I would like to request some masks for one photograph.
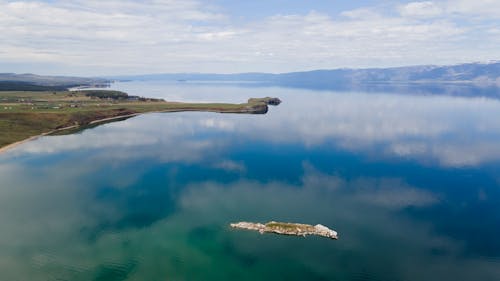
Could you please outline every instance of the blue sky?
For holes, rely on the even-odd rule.
[[[286,0],[252,1],[217,0],[213,0],[208,2],[219,7],[228,14],[235,20],[247,21],[250,20],[257,20],[279,14],[300,14],[309,11],[321,11],[332,15],[336,15],[344,11],[350,10],[363,7],[370,5],[376,5],[382,3],[379,1],[371,1],[367,0],[363,1],[313,0]]]
[[[234,0],[114,0],[102,1],[94,0],[10,1],[0,0],[0,72],[28,72],[44,74],[91,75],[184,72],[213,72],[224,73],[247,72],[283,72],[318,69],[400,66],[422,64],[453,64],[465,62],[499,60],[500,53],[500,0],[377,1],[293,0],[242,1]]]

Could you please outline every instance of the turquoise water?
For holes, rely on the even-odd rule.
[[[83,131],[75,135],[45,137],[18,147],[0,156],[0,280],[500,280],[500,101],[495,99],[400,93],[340,92],[232,85],[149,82],[130,82],[113,85],[130,93],[167,99],[241,102],[250,97],[276,96],[284,101],[265,115],[239,115],[204,113],[149,114]],[[261,222],[275,220],[327,225],[339,232],[340,239],[286,237],[231,230],[228,223],[243,220]]]

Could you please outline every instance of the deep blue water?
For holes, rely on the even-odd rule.
[[[168,100],[242,102],[251,97],[278,96],[284,102],[264,115],[240,115],[190,112],[184,113],[147,114],[120,122],[107,124],[72,135],[45,137],[18,147],[0,156],[0,280],[500,280],[500,125],[500,100],[484,97],[465,97],[407,92],[343,92],[207,83],[128,82],[112,86],[136,95],[160,97]],[[228,223],[242,220],[261,222],[275,220],[327,225],[340,233],[337,241],[317,237],[297,238],[231,230]]]

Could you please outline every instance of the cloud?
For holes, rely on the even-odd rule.
[[[380,13],[372,9],[368,8],[358,8],[360,9],[356,9],[342,12],[341,15],[350,19],[363,20],[369,19],[380,18]]]
[[[2,49],[7,49],[8,53],[2,58],[8,60],[65,62],[77,65],[108,66],[108,67],[139,64],[142,56],[143,63],[148,61],[148,54],[161,55],[162,46],[169,50],[169,45],[181,43],[200,42],[206,40],[203,35],[208,32],[204,26],[194,26],[194,22],[216,22],[224,19],[223,15],[207,12],[199,2],[193,1],[145,1],[141,2],[131,1],[58,1],[51,3],[21,1],[17,2],[1,1],[0,6],[0,31],[2,35]]]
[[[402,16],[408,17],[427,18],[441,16],[451,19],[454,17],[461,17],[463,21],[468,17],[475,17],[475,20],[480,19],[482,20],[489,19],[497,20],[500,15],[500,2],[493,0],[480,0],[476,1],[468,0],[449,0],[445,1],[420,1],[412,2],[399,6],[399,11]]]
[[[410,17],[421,17],[419,18],[436,17],[442,15],[443,9],[433,2],[431,1],[425,1],[423,2],[412,2],[400,7],[400,11],[403,16]]]
[[[465,16],[475,16],[481,18],[490,18],[496,20],[498,20],[500,16],[500,2],[495,0],[449,0],[442,4],[446,7],[447,12]]]
[[[93,75],[105,73],[178,72],[233,72],[256,71],[280,72],[320,68],[401,65],[427,63],[453,63],[472,60],[491,60],[499,57],[497,36],[491,32],[498,25],[496,4],[488,1],[460,1],[456,4],[427,1],[387,7],[389,12],[371,7],[362,7],[336,15],[310,10],[299,13],[284,13],[247,22],[235,20],[239,15],[223,14],[223,7],[209,6],[204,2],[195,0],[135,1],[86,1],[74,0],[45,2],[33,1],[0,1],[0,59],[8,64],[31,65],[34,71],[50,64],[75,72],[89,72]],[[487,24],[476,18],[484,14],[493,22]],[[474,43],[479,40],[486,43],[479,47]],[[475,20],[468,19],[468,15],[474,15]]]

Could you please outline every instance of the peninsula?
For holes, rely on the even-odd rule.
[[[338,233],[320,224],[314,225],[303,224],[297,223],[288,223],[272,221],[265,224],[258,223],[244,222],[232,223],[229,225],[233,228],[257,231],[262,234],[265,233],[272,233],[284,235],[305,236],[309,235],[313,235],[325,237],[333,239],[338,239]]]
[[[126,93],[118,91],[102,90],[66,91],[0,91],[0,153],[22,142],[41,136],[84,127],[112,121],[121,120],[145,113],[158,112],[202,111],[206,112],[229,113],[264,114],[268,112],[268,105],[278,105],[281,101],[276,98],[251,98],[245,103],[238,104],[222,103],[187,103],[167,101],[160,99],[147,98],[136,96],[130,96]]]

